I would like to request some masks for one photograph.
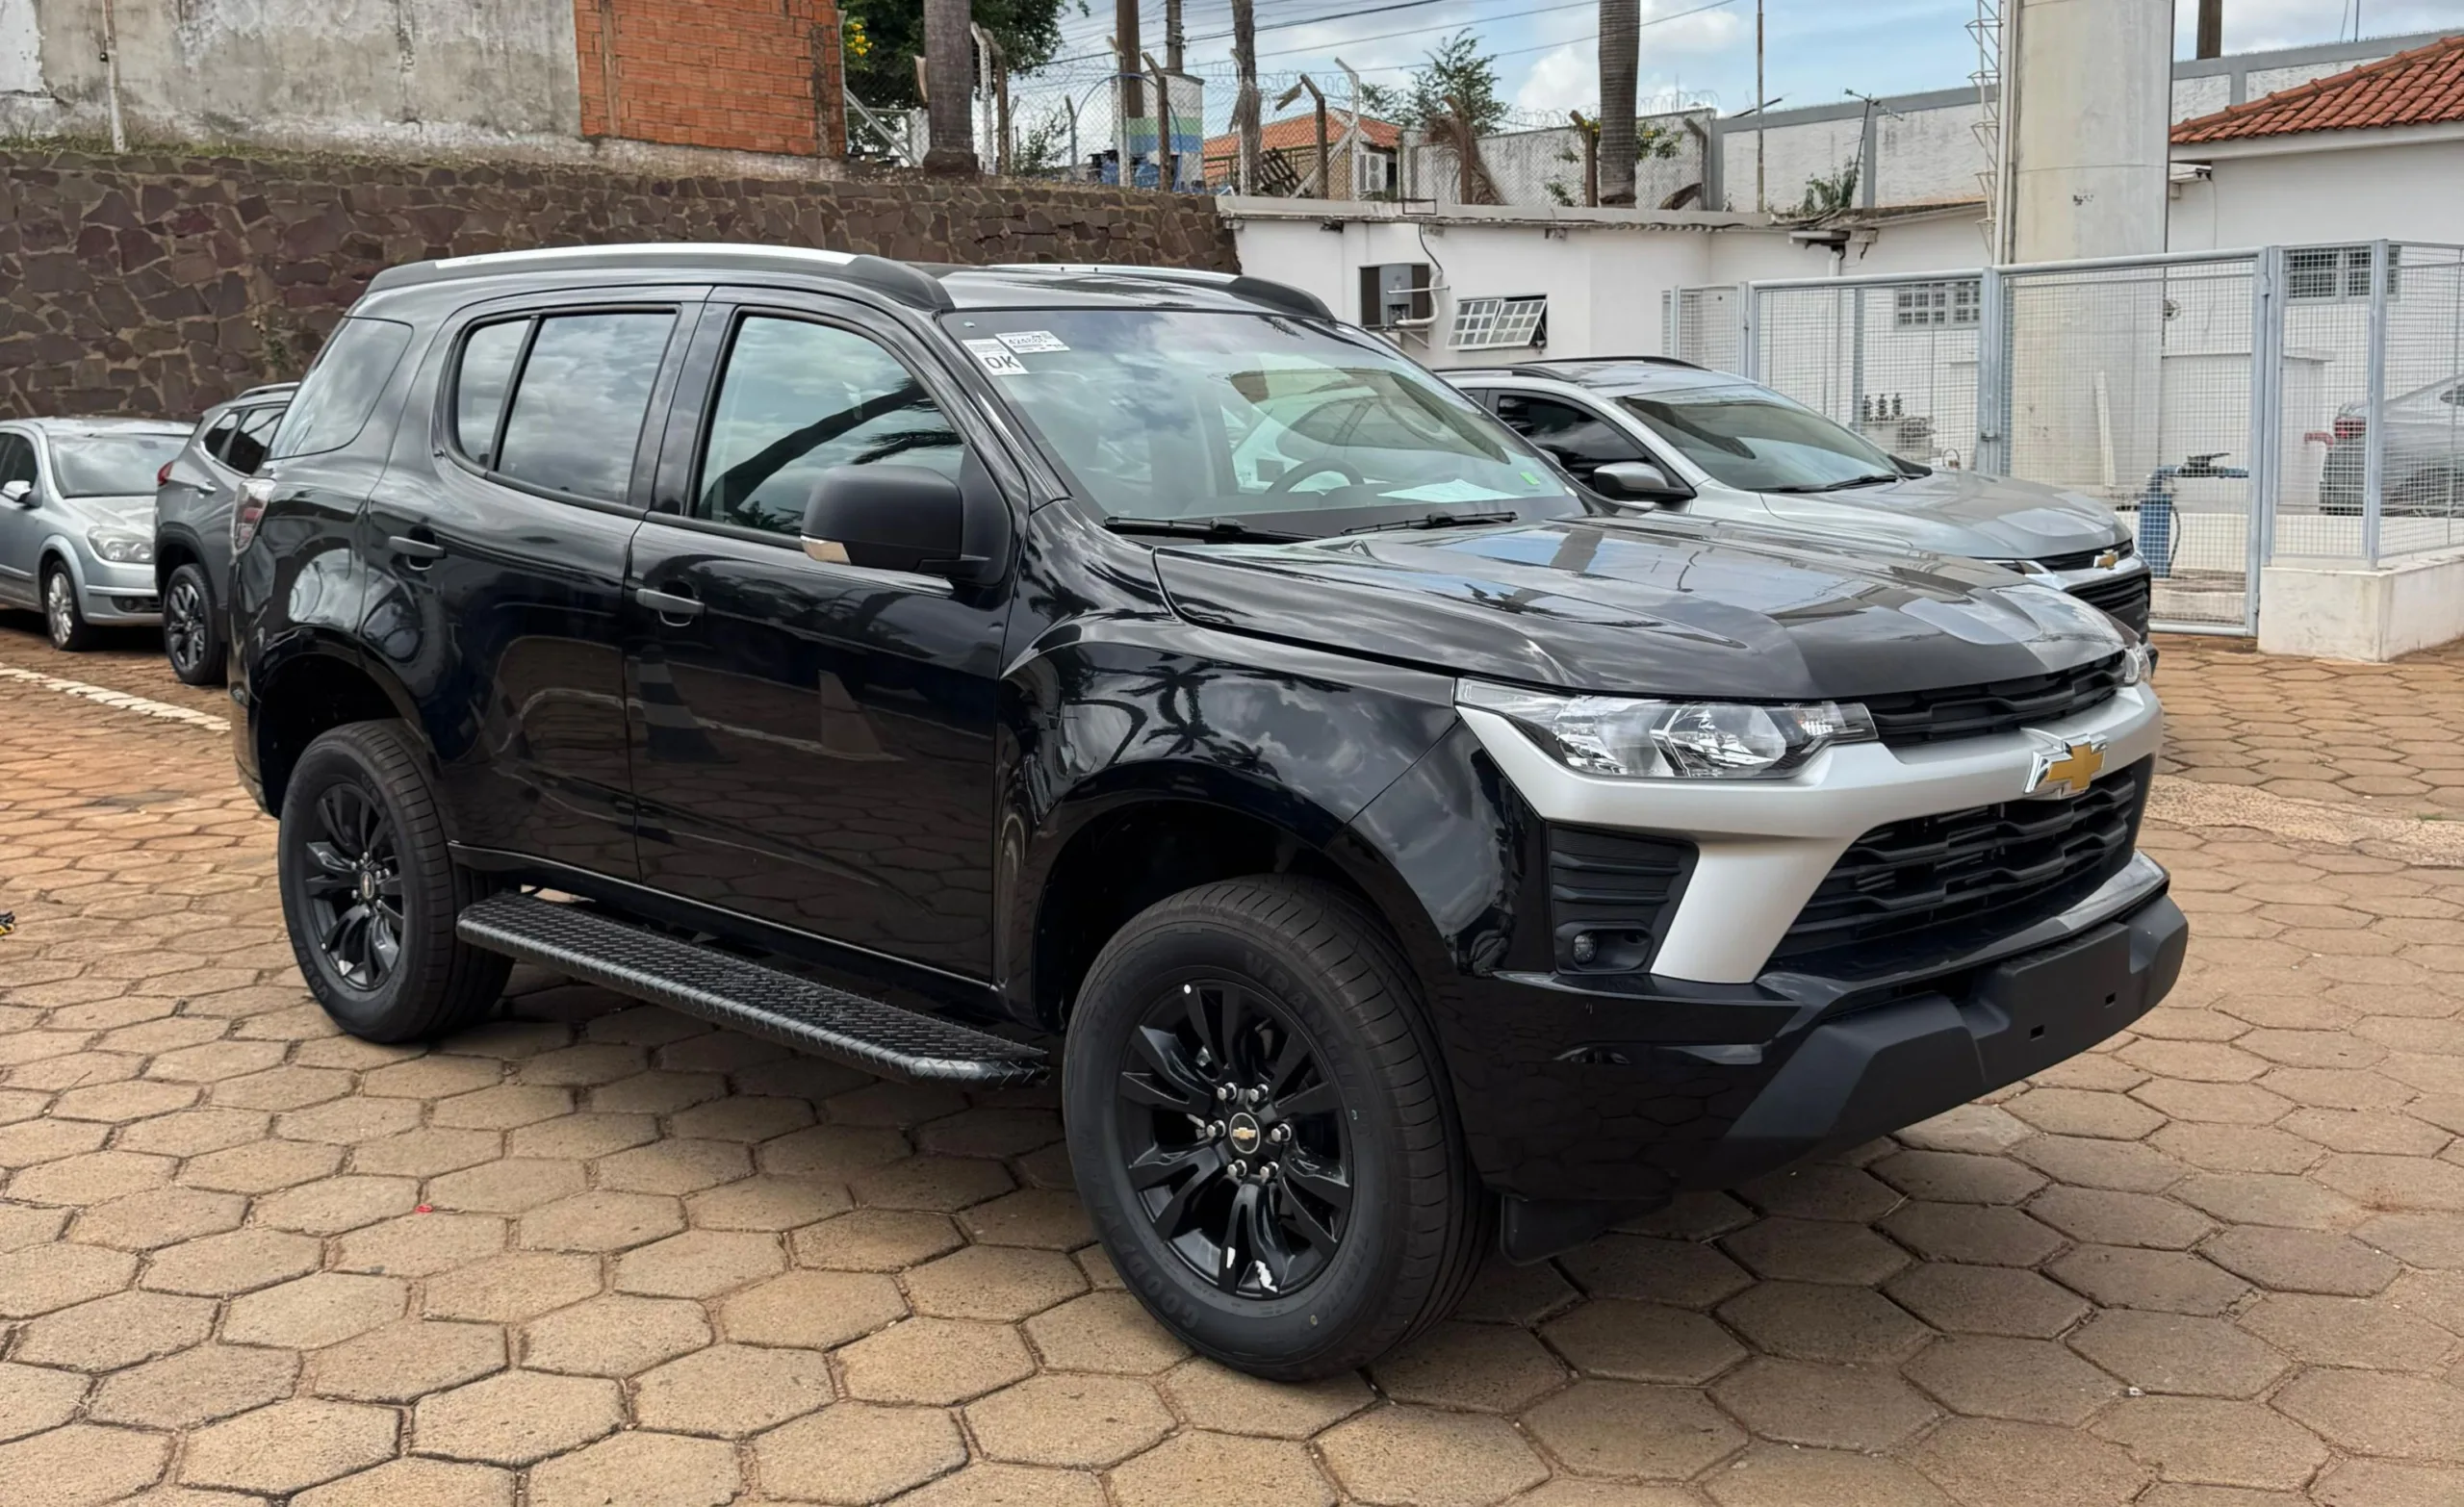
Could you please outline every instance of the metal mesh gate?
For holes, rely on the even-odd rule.
[[[1675,289],[1664,294],[1664,352],[1711,370],[1732,372],[1742,371],[1740,345],[1741,289],[1727,285]]]
[[[1757,378],[1860,433],[1888,451],[1935,466],[1956,469],[1973,464],[1977,424],[1978,357],[1982,277],[1846,280],[1758,288],[1753,331]]]

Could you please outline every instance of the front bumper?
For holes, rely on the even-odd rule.
[[[114,564],[89,554],[79,560],[81,610],[90,624],[114,626],[155,626],[161,622],[160,600],[152,563]]]
[[[1489,1060],[1472,1071],[1483,1113],[1482,1165],[1511,1169],[1495,1183],[1529,1200],[1653,1203],[1684,1188],[1722,1188],[1823,1151],[1871,1139],[2041,1071],[2128,1027],[2161,1000],[2179,977],[2189,928],[2156,862],[2141,855],[2091,897],[1992,946],[1904,973],[1847,979],[1773,972],[1749,988],[1676,985],[1666,979],[1618,990],[1561,976],[1499,974],[1487,981],[1487,1005],[1515,1025]]]

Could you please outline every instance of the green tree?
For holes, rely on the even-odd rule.
[[[1841,164],[1833,174],[1816,176],[1809,180],[1797,213],[1807,217],[1821,217],[1847,212],[1855,206],[1860,175],[1859,163],[1853,159]]]
[[[1479,53],[1475,34],[1467,29],[1448,38],[1426,55],[1426,62],[1413,72],[1403,93],[1400,123],[1426,129],[1459,110],[1475,137],[1492,133],[1503,121],[1507,106],[1498,97],[1499,78],[1493,57]]]
[[[907,109],[923,104],[917,90],[913,59],[926,54],[923,0],[859,0],[844,10],[845,27],[865,37],[864,53],[858,57],[851,45],[845,58],[846,88],[874,109]],[[1087,14],[1085,0],[972,0],[972,20],[989,32],[1002,48],[1014,77],[1050,62],[1061,41],[1060,27],[1065,14]]]

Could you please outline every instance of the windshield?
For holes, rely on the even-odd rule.
[[[1075,483],[1075,494],[1113,519],[1237,521],[1243,527],[1312,535],[1443,516],[1554,517],[1580,510],[1581,502],[1553,470],[1483,411],[1398,354],[1282,317],[1201,312],[1040,310],[950,315],[945,322],[1045,442]]]
[[[1686,389],[1621,397],[1618,401],[1717,482],[1747,491],[1817,491],[1875,479],[1896,479],[1901,473],[1886,452],[1846,428],[1764,388],[1738,385]]]
[[[55,477],[62,495],[67,497],[153,495],[159,470],[177,456],[186,441],[183,435],[140,433],[54,438],[51,447]]]

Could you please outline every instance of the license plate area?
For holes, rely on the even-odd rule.
[[[2127,1026],[2143,1011],[2144,980],[2134,971],[2129,933],[2121,925],[2108,925],[2071,943],[1997,965],[1981,975],[1964,1009],[1991,1077],[2004,1083],[2033,1073],[2091,1047]]]

